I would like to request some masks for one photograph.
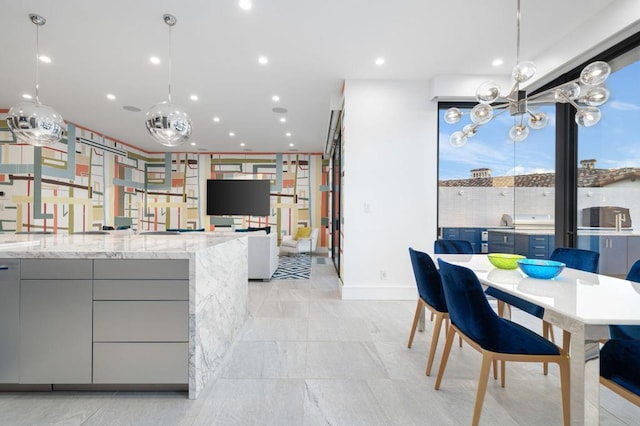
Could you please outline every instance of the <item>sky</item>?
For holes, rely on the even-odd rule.
[[[443,121],[444,110],[440,111],[439,160],[439,180],[470,178],[470,169],[485,168],[492,168],[492,176],[506,176],[516,174],[551,172],[555,171],[555,121],[553,117],[554,106],[544,106],[533,110],[543,110],[551,115],[550,123],[542,130],[531,130],[528,138],[521,142],[514,143],[508,137],[509,128],[513,125],[515,119],[506,112],[479,128],[478,133],[461,148],[454,148],[448,143],[450,134],[461,129],[471,122],[467,113],[457,124],[448,124]],[[640,60],[629,65],[611,74],[605,84],[611,93],[608,103],[601,106],[602,118],[598,124],[589,128],[579,128],[578,161],[586,159],[597,159],[597,168],[640,167]]]

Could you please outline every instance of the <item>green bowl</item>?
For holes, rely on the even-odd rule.
[[[489,260],[492,265],[499,269],[513,270],[518,268],[517,260],[524,259],[527,257],[521,255],[505,253],[489,253],[487,256]]]

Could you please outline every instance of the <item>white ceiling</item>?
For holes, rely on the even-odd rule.
[[[27,14],[36,12],[48,20],[40,30],[40,52],[53,58],[52,64],[40,64],[40,100],[60,112],[65,119],[150,151],[165,151],[145,132],[144,113],[154,104],[166,99],[169,76],[168,68],[169,30],[161,15],[171,12],[179,21],[173,29],[173,102],[182,105],[192,118],[195,146],[183,145],[180,151],[239,152],[248,149],[258,152],[287,152],[291,141],[300,152],[323,152],[326,140],[331,109],[339,106],[343,81],[351,79],[399,79],[426,80],[444,74],[509,74],[515,59],[516,0],[427,1],[423,0],[255,0],[252,11],[241,11],[236,0],[96,0],[2,0],[0,22],[0,109],[22,101],[21,94],[35,92],[35,28]],[[616,0],[522,0],[522,59],[534,58]],[[287,108],[285,125],[279,121],[280,115],[271,111],[275,106]],[[505,65],[497,69],[490,65],[495,57],[504,57]],[[148,59],[155,54],[164,62],[153,66]],[[271,61],[264,67],[256,59],[263,54]],[[143,112],[125,112],[124,105],[139,107]],[[385,57],[385,66],[374,66],[375,58]],[[105,99],[108,92],[117,95],[115,102]],[[277,104],[270,99],[276,93],[282,98]],[[199,101],[189,100],[190,94],[198,94]],[[219,116],[222,121],[214,123],[212,117]]]

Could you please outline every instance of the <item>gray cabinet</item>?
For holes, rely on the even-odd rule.
[[[633,247],[636,243],[634,242],[638,237],[623,235],[580,235],[578,238],[578,248],[600,252],[598,273],[625,277],[632,263],[629,263],[630,259],[630,248],[638,253]],[[640,248],[640,243],[637,247]]]
[[[616,275],[625,276],[627,272],[627,236],[603,236],[599,238],[599,244],[598,251],[600,252],[599,269],[599,273],[610,275]]]
[[[19,344],[20,362],[20,383],[75,384],[91,383],[92,369],[91,327],[92,315],[92,260],[80,260],[22,259],[21,264],[20,301],[20,340]]]
[[[0,259],[0,383],[19,383],[19,360],[18,356],[19,336],[19,332],[20,326],[19,321],[20,269],[20,261],[15,259]]]
[[[188,382],[188,329],[189,325],[188,298],[188,260],[125,260],[95,259],[94,265],[93,326],[93,382],[101,384],[154,383],[172,384]]]
[[[488,230],[488,247],[490,253],[517,253],[516,248],[516,235],[514,231],[498,231]]]

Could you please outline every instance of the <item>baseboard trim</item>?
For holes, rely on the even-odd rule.
[[[417,290],[415,286],[399,286],[395,285],[383,286],[361,285],[343,285],[341,291],[343,300],[410,300],[414,301],[417,300]]]

